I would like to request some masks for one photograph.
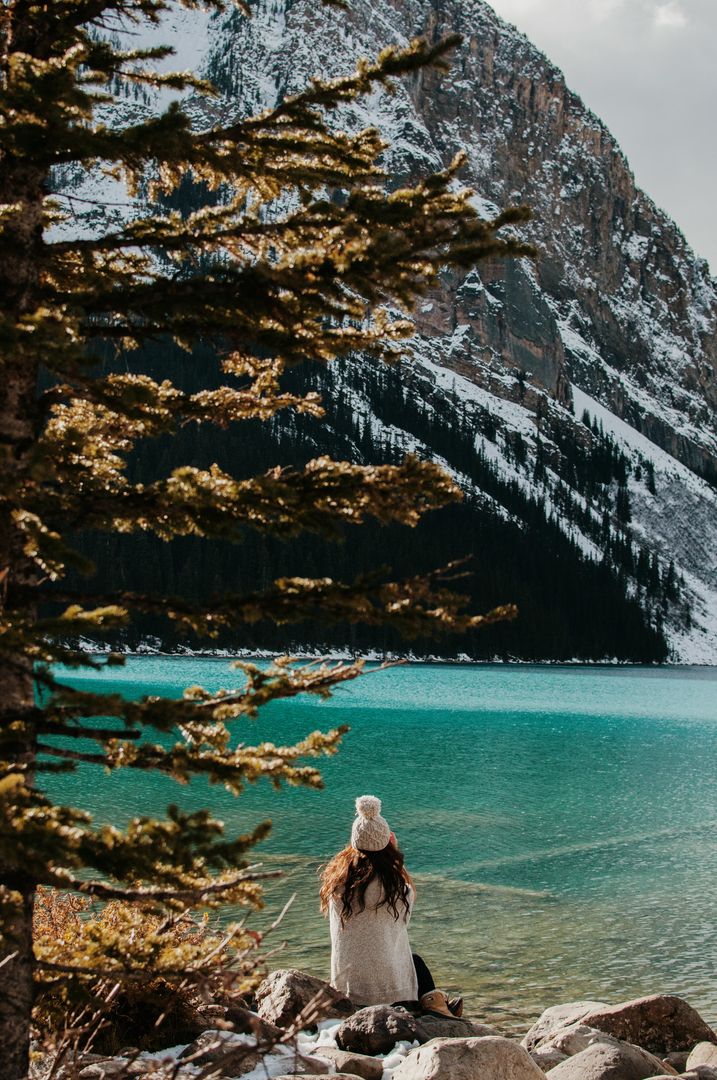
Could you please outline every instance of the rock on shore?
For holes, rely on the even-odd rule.
[[[688,1080],[717,1080],[717,1034],[685,1000],[671,995],[655,995],[613,1005],[595,1001],[572,1002],[547,1008],[522,1038],[502,1034],[473,1018],[460,1019],[421,1015],[420,1010],[386,1004],[358,1009],[324,982],[287,969],[271,974],[257,992],[253,1019],[242,1033],[228,1030],[229,1017],[222,1030],[208,1031],[187,1047],[176,1047],[163,1054],[131,1054],[110,1058],[89,1055],[58,1074],[58,1080],[105,1080],[122,1075],[151,1080],[191,1080],[211,1075],[212,1080],[281,1080],[294,1075],[330,1075],[337,1080],[542,1080],[666,1080],[672,1076]]]

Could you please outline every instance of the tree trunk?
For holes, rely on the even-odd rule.
[[[0,946],[0,1043],[3,1048],[3,1075],[10,1080],[22,1080],[27,1074],[33,987],[33,966],[32,921],[35,884],[20,865],[2,862],[0,866],[0,916],[2,923]],[[35,703],[31,660],[18,655],[5,662],[0,657],[0,720],[2,724],[0,754],[6,776],[20,766],[26,784],[31,784],[35,750],[35,733],[31,719],[21,719]],[[36,377],[34,372],[5,371],[5,407],[0,414],[0,428],[6,468],[18,475],[33,435],[24,417],[36,394]],[[10,505],[0,506],[0,572],[3,576],[0,612],[6,601],[11,605],[15,586],[28,584],[28,565],[10,515]]]
[[[26,474],[37,431],[37,364],[28,360],[16,339],[1,358],[2,392],[0,399],[0,612],[15,605],[16,591],[36,584],[34,568],[23,549],[23,540],[12,517],[18,486]],[[4,1080],[22,1080],[27,1076],[33,989],[34,960],[32,934],[33,904],[36,884],[24,866],[13,860],[11,852],[0,864],[0,1044],[2,1048]],[[36,310],[42,242],[43,175],[35,168],[0,159],[0,203],[20,205],[5,226],[2,237],[3,257],[0,261],[0,314],[12,334],[19,318]],[[32,713],[34,694],[32,661],[24,655],[0,658],[0,768],[4,775],[21,774],[26,785],[32,785],[36,738]],[[13,798],[12,790],[6,793],[6,816]]]

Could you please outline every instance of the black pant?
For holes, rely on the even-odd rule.
[[[417,997],[419,999],[426,993],[435,989],[435,983],[429,969],[421,957],[417,954],[412,954],[414,965],[416,972],[418,984]]]

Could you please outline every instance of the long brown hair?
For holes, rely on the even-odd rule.
[[[392,842],[379,851],[361,851],[349,845],[335,856],[321,871],[320,906],[323,914],[327,914],[332,898],[341,903],[340,917],[342,926],[355,913],[363,912],[366,906],[365,897],[368,886],[377,877],[382,885],[382,898],[377,906],[386,906],[395,919],[399,918],[399,904],[403,905],[406,914],[410,911],[409,890],[413,884],[411,877],[404,865],[404,855]]]

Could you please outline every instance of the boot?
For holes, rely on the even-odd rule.
[[[448,996],[443,990],[435,989],[422,995],[419,1002],[421,1008],[424,1013],[438,1017],[451,1019],[455,1016],[450,1009]]]

